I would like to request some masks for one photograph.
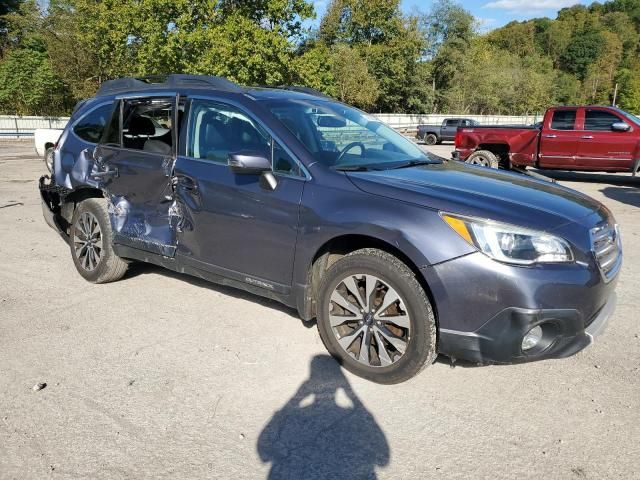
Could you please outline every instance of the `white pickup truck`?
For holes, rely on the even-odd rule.
[[[63,131],[63,129],[36,129],[34,132],[34,139],[35,149],[37,153],[44,161],[49,171],[52,172],[53,166],[53,158],[54,148],[59,138]]]

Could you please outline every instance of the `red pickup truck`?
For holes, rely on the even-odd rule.
[[[578,107],[556,107],[548,109],[541,124],[533,126],[484,126],[462,127],[456,131],[454,159],[495,168],[525,167],[530,166],[547,169],[631,172],[635,175],[640,167],[640,118],[614,107],[582,106]]]

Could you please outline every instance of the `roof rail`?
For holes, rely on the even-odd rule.
[[[302,93],[305,93],[310,95],[322,97],[327,98],[331,98],[331,97],[315,89],[309,87],[299,86],[280,86],[276,88]]]
[[[140,77],[127,77],[106,81],[101,84],[96,96],[102,96],[132,90],[137,90],[155,88],[194,87],[204,87],[231,92],[243,92],[242,87],[222,77],[199,75],[177,74],[170,74],[168,75],[156,75]]]

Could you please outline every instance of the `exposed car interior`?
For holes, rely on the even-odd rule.
[[[128,100],[124,102],[123,123],[123,147],[131,149],[141,150],[151,153],[167,155],[171,154],[173,141],[172,120],[172,102],[163,99]]]

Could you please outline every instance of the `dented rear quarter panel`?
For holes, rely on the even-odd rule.
[[[475,127],[467,127],[459,129],[460,133],[456,149],[459,152],[461,160],[466,160],[474,151],[483,149],[482,145],[504,145],[508,152],[512,163],[516,165],[533,165],[537,158],[540,130],[532,127],[508,127],[479,126]]]

